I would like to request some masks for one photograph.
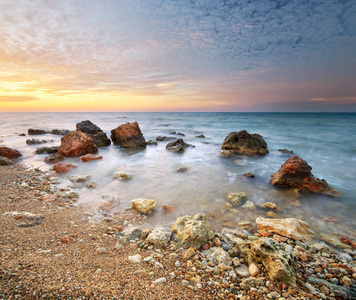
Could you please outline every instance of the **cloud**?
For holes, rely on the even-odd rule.
[[[40,100],[39,98],[30,96],[14,96],[0,95],[0,102],[23,102],[36,101]]]

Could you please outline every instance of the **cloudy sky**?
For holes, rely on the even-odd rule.
[[[66,0],[0,0],[0,111],[356,111],[356,0],[298,0],[292,1],[242,0]]]

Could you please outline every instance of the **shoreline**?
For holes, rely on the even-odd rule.
[[[315,251],[312,245],[287,239],[283,244],[291,246],[296,254],[296,286],[292,287],[284,284],[271,281],[263,264],[257,265],[260,273],[254,276],[237,272],[237,268],[241,269],[248,264],[234,244],[223,234],[214,232],[214,243],[209,242],[209,248],[221,248],[233,258],[231,265],[209,261],[204,251],[193,247],[181,247],[171,238],[163,248],[141,239],[133,240],[127,235],[123,236],[122,229],[141,227],[143,220],[140,214],[133,210],[106,216],[100,221],[95,221],[83,207],[73,207],[68,199],[60,197],[49,203],[39,200],[42,194],[51,194],[48,182],[43,173],[33,170],[29,170],[20,165],[0,166],[0,185],[2,192],[0,199],[0,218],[3,229],[0,236],[1,249],[0,254],[0,299],[137,299],[316,299],[351,299],[355,298],[356,271],[356,250],[338,253],[328,246],[321,252]],[[15,211],[32,213],[37,216],[15,213],[11,215],[3,213]],[[253,238],[242,236],[244,241],[265,239],[253,235]],[[246,287],[246,281],[251,282],[251,286]],[[224,248],[229,243],[230,248]]]

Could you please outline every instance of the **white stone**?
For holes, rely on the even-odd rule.
[[[165,283],[167,281],[166,278],[163,277],[161,278],[156,279],[153,283],[155,284],[160,283]]]
[[[129,261],[133,262],[134,263],[140,263],[141,261],[141,255],[137,254],[138,255],[130,256],[128,257]]]

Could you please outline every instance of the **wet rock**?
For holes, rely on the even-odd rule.
[[[153,229],[151,233],[147,236],[146,241],[148,243],[160,248],[166,248],[169,244],[171,236],[171,233],[164,230],[164,228],[160,227]]]
[[[236,206],[240,206],[242,201],[245,199],[246,199],[246,193],[242,192],[239,192],[235,193],[230,193],[227,197],[228,201],[232,204]]]
[[[288,150],[284,148],[285,149],[278,149],[278,151],[286,154],[292,154],[293,156],[294,152],[289,150]]]
[[[256,207],[254,203],[252,201],[248,200],[245,204],[240,207],[246,209],[255,210],[256,208]]]
[[[5,157],[9,159],[14,159],[19,157],[23,155],[17,150],[12,149],[7,147],[0,147],[0,156]]]
[[[197,135],[196,138],[206,138],[202,133],[201,135]]]
[[[113,178],[115,178],[121,180],[128,180],[132,179],[132,176],[125,173],[116,172],[113,176]]]
[[[98,126],[94,124],[89,120],[86,120],[76,124],[76,129],[77,131],[81,131],[85,133],[94,134],[96,134],[103,131],[98,127]]]
[[[255,155],[262,155],[270,152],[268,151],[267,145],[262,136],[258,134],[250,134],[245,130],[237,132],[231,132],[225,139],[220,149],[227,150],[231,150],[236,153],[242,154]]]
[[[260,208],[274,210],[278,211],[282,211],[282,209],[276,204],[272,202],[266,202],[262,203],[258,205]]]
[[[174,212],[176,211],[176,207],[172,205],[163,204],[161,207],[162,211],[167,212]]]
[[[121,147],[126,148],[132,148],[141,147],[146,145],[146,141],[141,131],[137,122],[132,122],[134,123],[127,123],[120,126],[115,129],[111,130],[111,138],[113,142],[120,145]]]
[[[204,244],[210,241],[214,238],[214,233],[211,227],[207,222],[207,217],[203,214],[197,214],[193,216],[195,217],[187,216],[179,217],[174,223],[171,229],[175,239],[180,245],[184,246],[200,248]]]
[[[31,135],[35,135],[46,134],[45,130],[34,129],[30,128],[29,130],[28,128],[28,134]]]
[[[142,228],[138,227],[128,227],[122,231],[122,233],[128,241],[133,240],[139,240],[141,237],[142,232]]]
[[[220,156],[224,158],[228,158],[232,156],[234,153],[234,151],[230,150],[221,150],[219,153]]]
[[[57,153],[51,155],[47,157],[46,157],[44,161],[49,164],[54,164],[64,160],[64,157],[61,155]]]
[[[158,145],[157,141],[152,140],[148,140],[150,141],[147,141],[146,145]]]
[[[89,153],[94,154],[98,152],[98,147],[94,143],[91,137],[84,133],[80,131],[73,131],[61,138],[61,144],[58,150],[58,154],[65,156],[81,156]]]
[[[38,139],[27,139],[26,142],[27,145],[32,145],[45,143],[48,141],[42,140],[42,141]]]
[[[222,264],[227,266],[231,266],[232,262],[232,260],[230,256],[223,248],[214,246],[207,250],[203,250],[201,253],[205,256],[207,260],[211,262],[212,264],[217,265]]]
[[[245,173],[241,175],[244,177],[249,178],[255,178],[255,175],[251,173]]]
[[[69,171],[70,169],[71,168],[76,167],[78,166],[67,163],[56,163],[53,168],[56,173],[64,173]]]
[[[0,165],[10,165],[14,163],[9,159],[5,157],[1,156],[0,157]]]
[[[156,139],[156,141],[166,141],[173,140],[177,139],[175,137],[163,136],[158,136]]]
[[[84,162],[89,162],[94,160],[98,160],[104,158],[101,156],[96,156],[92,154],[87,154],[85,155],[80,157],[80,160]]]
[[[80,182],[84,182],[89,180],[90,179],[90,175],[73,175],[69,176],[69,178],[70,181],[75,183]]]
[[[58,152],[58,148],[60,147],[57,146],[53,146],[49,147],[41,147],[36,149],[36,154],[41,154],[45,153],[49,154],[53,154]]]
[[[111,140],[107,137],[106,133],[102,132],[100,132],[96,134],[88,134],[88,136],[90,136],[95,144],[99,147],[102,147],[111,145]]]
[[[312,240],[315,234],[307,223],[301,220],[293,218],[280,219],[276,219],[256,218],[257,230],[264,230],[270,233],[273,233],[299,241],[307,241]]]
[[[71,130],[60,129],[62,130],[58,129],[53,129],[51,132],[51,134],[58,135],[65,135],[71,132],[69,131]]]
[[[303,191],[313,193],[322,194],[333,197],[337,197],[341,196],[341,193],[331,188],[324,179],[320,180],[320,179],[314,177],[311,172],[312,168],[307,162],[297,156],[294,155],[285,162],[276,173],[273,174],[269,182],[273,185],[283,187],[297,188]]]
[[[114,207],[114,204],[113,203],[108,201],[103,201],[105,202],[101,202],[99,205],[99,209],[100,208],[103,210],[108,212],[109,211]]]
[[[259,263],[263,265],[268,274],[270,279],[276,282],[283,283],[292,286],[296,286],[296,262],[297,260],[293,252],[293,248],[290,246],[285,244],[279,243],[273,239],[269,238],[265,238],[254,241],[249,241],[238,245],[241,254],[249,264],[257,264]]]
[[[142,213],[149,213],[154,209],[157,204],[157,201],[152,199],[140,198],[132,200],[132,207],[138,211]]]
[[[173,142],[169,143],[166,145],[166,149],[173,152],[184,152],[186,147],[195,147],[192,145],[184,142],[183,139],[178,139]]]

